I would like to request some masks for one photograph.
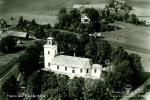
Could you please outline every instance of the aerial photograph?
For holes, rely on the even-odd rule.
[[[0,0],[0,100],[150,100],[150,0]]]

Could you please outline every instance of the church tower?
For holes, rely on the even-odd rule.
[[[55,56],[56,53],[57,55],[57,45],[55,45],[52,37],[48,37],[47,40],[47,42],[44,46],[44,56],[45,68],[50,68],[52,60]]]

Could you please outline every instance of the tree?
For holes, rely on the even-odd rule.
[[[141,24],[140,23],[139,19],[137,18],[136,17],[135,24],[137,25]]]
[[[42,80],[41,82],[42,78],[42,71],[38,71],[40,72],[35,72],[28,78],[27,85],[26,94],[29,95],[40,95],[41,94],[41,90]],[[37,98],[36,96],[34,99]],[[29,96],[29,98],[30,98],[30,97]],[[26,97],[26,99],[27,99],[27,98]]]
[[[1,87],[2,95],[5,99],[7,98],[9,100],[17,100],[18,98],[18,96],[17,96],[20,89],[19,84],[15,77],[16,76],[11,75],[13,76],[11,76],[3,83]],[[11,97],[11,96],[15,96],[16,97]]]
[[[109,95],[107,89],[106,83],[103,83],[105,82],[99,79],[95,80],[97,79],[94,80],[90,79],[86,79],[84,90],[84,96],[85,100],[110,100],[108,99]]]
[[[111,54],[111,50],[112,50],[111,46],[108,42],[108,41],[101,40],[97,42],[97,61],[96,61],[98,64],[98,59],[100,63],[104,64],[104,63],[106,59],[110,59]],[[95,60],[96,60],[96,59],[95,58]]]
[[[131,68],[133,69],[133,73],[134,73],[132,76],[132,80],[131,81],[133,86],[135,86],[135,87],[139,85],[140,84],[139,79],[141,79],[141,77],[144,71],[141,63],[141,57],[139,55],[135,54],[130,54],[130,59],[129,57],[131,64]]]
[[[116,65],[122,62],[123,61],[128,60],[129,59],[129,55],[128,54],[123,48],[124,47],[118,47],[116,50],[115,48],[111,55],[111,59],[113,60],[115,65]]]
[[[77,55],[81,57],[85,57],[85,53],[86,53],[85,49],[86,45],[90,42],[90,38],[88,33],[85,33],[81,35],[79,40],[79,44],[77,46]]]
[[[115,91],[121,91],[126,84],[131,84],[132,77],[133,73],[133,71],[130,64],[130,61],[126,60],[122,62],[117,65],[113,66],[114,68],[113,67],[114,71],[112,72],[110,72],[110,75],[109,73],[106,79],[110,84]]]
[[[89,17],[91,22],[96,22],[98,20],[99,16],[99,15],[98,11],[93,8],[86,8],[84,12],[88,17],[88,19]]]
[[[78,40],[76,35],[72,33],[62,32],[64,33],[59,33],[55,38],[55,40],[58,44],[58,52],[64,52],[65,55],[68,55],[73,56],[74,54],[75,51],[76,53],[77,43],[78,45]]]
[[[100,63],[104,64],[104,62],[105,60],[110,58],[111,54],[111,48],[110,44],[106,41],[102,40],[97,40],[97,41],[93,39],[91,39],[91,40],[87,45],[85,49],[86,49],[86,55],[90,58],[92,59],[93,63]]]
[[[91,58],[94,63],[96,62],[95,59],[96,56],[97,58],[97,49],[96,40],[91,38],[91,41],[86,45],[85,50],[86,51],[85,55],[90,58]]]
[[[33,26],[37,25],[36,24],[36,23],[35,19],[32,19],[31,24]]]
[[[131,16],[131,22],[132,24],[136,24],[136,16],[137,15],[133,14]]]
[[[110,12],[108,8],[106,11],[107,18],[110,14]]]
[[[84,86],[85,83],[84,78],[80,77],[79,78],[75,77],[73,79],[69,80],[68,84],[67,82],[69,93],[69,98],[72,99],[73,98],[77,100],[82,100],[83,98],[83,93],[82,95]]]
[[[105,14],[106,16],[105,11],[106,10],[102,10],[101,12],[102,14],[102,18],[105,18]]]
[[[49,89],[45,91],[44,93],[41,94],[45,96],[44,98],[42,97],[39,100],[63,100],[63,99],[60,99],[58,94],[59,94],[59,91],[57,87],[56,89]],[[64,100],[65,100],[65,99]]]
[[[79,14],[77,10],[72,10],[69,12],[69,16],[72,21],[73,17],[77,22],[80,21],[80,16],[81,18],[80,12]]]
[[[45,37],[46,35],[43,28],[41,27],[39,28],[37,28],[34,33],[35,37],[40,39]]]
[[[68,90],[67,85],[69,78],[67,75],[59,75],[57,76],[58,86],[58,90],[59,98],[63,100],[64,100],[68,99],[68,95],[69,91]]]
[[[3,52],[11,52],[14,48],[16,46],[16,42],[12,36],[9,36],[2,38],[0,42],[0,51]]]
[[[109,22],[107,23],[113,23],[114,21],[112,17],[113,16],[108,16],[105,20]]]
[[[128,17],[129,19],[129,14],[127,13],[125,13],[124,16],[125,21],[127,22]]]
[[[20,16],[18,23],[16,27],[19,29],[24,30],[22,29],[26,26],[25,25],[24,21],[23,16]]]
[[[21,72],[23,74],[25,85],[27,81],[29,76],[42,67],[39,66],[40,56],[40,55],[43,50],[43,46],[44,42],[42,41],[39,42],[35,42],[35,44],[30,46],[26,48],[24,55],[23,53],[19,58],[19,62],[18,60],[19,64],[18,68],[19,72]]]
[[[47,73],[45,74],[44,74],[41,81],[42,81],[41,92],[44,93],[42,92],[46,91],[50,89],[56,89],[56,87],[58,87],[57,77],[56,74],[52,73]]]
[[[20,16],[18,23],[18,25],[23,25],[24,23],[23,16]]]
[[[54,37],[55,40],[55,37],[61,32],[59,30],[53,29],[51,33],[51,36]]]
[[[64,7],[60,9],[59,14],[66,13],[67,13],[67,11],[65,7]]]
[[[92,22],[88,24],[87,27],[87,32],[89,33],[93,33],[95,29],[95,25],[94,24],[96,23]]]
[[[118,13],[118,9],[119,8],[115,7],[115,12]]]
[[[141,62],[141,57],[136,54],[130,54],[130,55],[125,51],[124,50],[122,47],[118,47],[118,48],[113,50],[111,57],[113,64],[112,66],[113,70],[111,73],[110,71],[106,80],[110,80],[109,81],[108,83],[112,83],[113,84],[109,84],[116,90],[122,89],[124,85],[128,84],[132,85],[133,89],[134,88],[140,84],[141,77],[143,73],[143,68]]]
[[[59,28],[63,28],[68,25],[66,24],[69,23],[70,23],[70,18],[68,14],[64,13],[63,13],[58,16],[59,22]]]
[[[46,25],[46,29],[50,29],[51,28],[51,24],[50,23]]]

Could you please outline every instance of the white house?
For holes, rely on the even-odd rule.
[[[57,45],[53,44],[53,38],[49,37],[48,39],[47,37],[47,42],[44,46],[44,56],[45,66],[44,70],[50,70],[56,73],[60,74],[64,74],[70,76],[68,77],[72,76],[75,77],[73,76],[88,78],[100,78],[100,77],[102,73],[102,66],[97,64],[92,64],[92,63],[91,59],[87,58],[77,57],[73,56],[59,55],[57,53]]]
[[[90,22],[90,18],[87,18],[89,17],[85,14],[81,14],[81,22],[84,23],[89,23]]]

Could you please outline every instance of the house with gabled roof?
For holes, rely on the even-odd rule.
[[[81,22],[84,23],[89,23],[90,22],[90,18],[85,14],[81,14]]]
[[[102,73],[102,65],[97,64],[93,64],[91,60],[92,59],[87,58],[72,56],[62,55],[58,55],[57,52],[57,46],[58,45],[54,44],[53,39],[54,38],[51,37],[47,38],[47,42],[44,46],[44,58],[45,68],[42,70],[51,71],[52,71],[56,73],[57,74],[64,74],[69,76],[70,77],[76,77],[74,76],[88,78],[93,78],[95,79],[100,78],[100,77]]]
[[[25,32],[11,31],[7,31],[0,34],[0,39],[4,37],[11,36],[18,38],[24,38],[28,39],[29,38],[29,34]]]

